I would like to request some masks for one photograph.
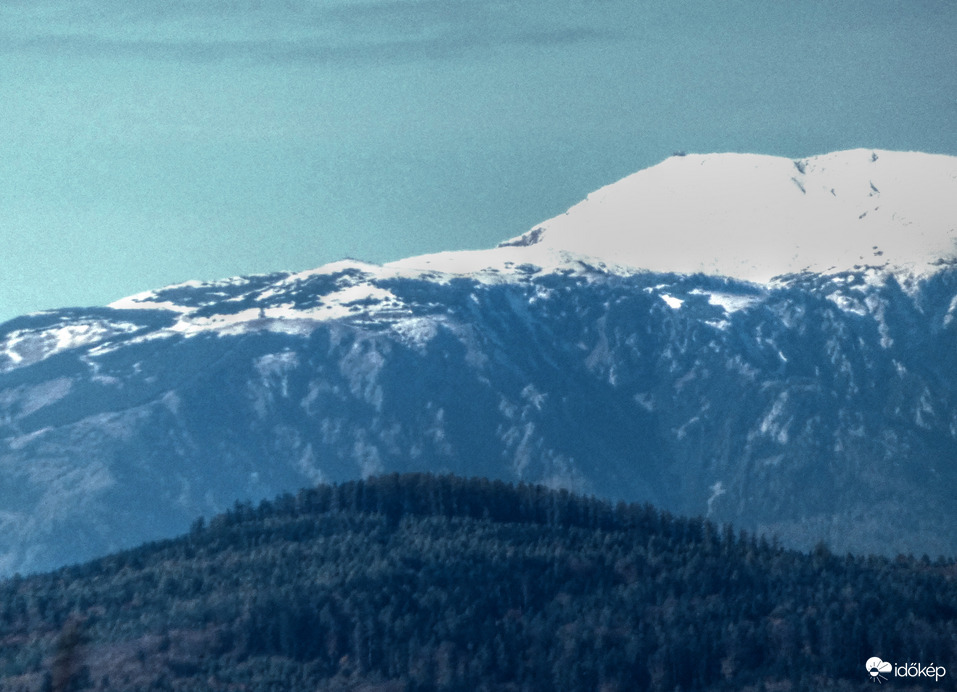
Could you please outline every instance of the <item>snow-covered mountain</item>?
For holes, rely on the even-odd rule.
[[[396,262],[392,266],[471,272],[487,267],[503,268],[509,262],[554,266],[570,253],[605,263],[660,272],[703,273],[765,283],[777,276],[806,272],[834,274],[864,266],[881,267],[885,272],[921,276],[936,271],[942,260],[952,261],[957,253],[957,199],[954,195],[955,164],[953,157],[889,151],[853,150],[793,161],[779,157],[739,154],[677,156],[599,190],[566,212],[491,250],[468,253],[443,253]]]
[[[533,481],[710,516],[805,547],[823,539],[839,550],[957,554],[957,327],[952,323],[957,303],[957,157],[857,149],[803,160],[732,154],[677,156],[600,190],[568,211],[493,249],[414,257],[381,267],[347,260],[310,271],[181,284],[133,296],[104,308],[68,309],[28,315],[0,325],[0,572],[46,568],[184,530],[196,516],[310,484],[392,471],[429,470]]]

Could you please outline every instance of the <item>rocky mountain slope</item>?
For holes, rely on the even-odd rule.
[[[797,161],[749,155],[678,156],[599,191],[567,213],[493,249],[417,257],[380,267],[347,260],[307,272],[188,283],[137,295],[103,308],[67,309],[24,316],[0,325],[0,573],[44,569],[182,531],[199,515],[324,481],[341,481],[383,472],[421,470],[541,482],[614,499],[637,500],[775,535],[800,548],[825,540],[836,550],[957,554],[957,334],[953,319],[957,303],[957,158],[922,154],[857,150]]]

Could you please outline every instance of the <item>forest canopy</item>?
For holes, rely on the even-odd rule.
[[[501,690],[738,690],[863,689],[871,682],[863,663],[870,658],[957,667],[957,566],[953,561],[832,554],[824,545],[804,554],[699,518],[679,518],[646,505],[614,504],[537,486],[411,473],[312,488],[257,505],[237,503],[231,511],[194,525],[189,534],[50,573],[0,581],[0,690]]]

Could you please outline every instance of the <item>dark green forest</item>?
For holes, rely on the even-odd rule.
[[[313,488],[257,505],[241,504],[207,522],[198,520],[189,534],[42,575],[0,581],[0,691],[121,690],[363,690],[368,691],[673,690],[873,690],[864,662],[873,655],[888,661],[932,663],[956,669],[940,681],[889,680],[892,689],[952,689],[957,670],[957,563],[923,558],[834,555],[823,544],[807,555],[698,519],[678,518],[645,505],[614,504],[535,486],[414,473]]]

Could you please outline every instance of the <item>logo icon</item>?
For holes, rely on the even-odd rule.
[[[890,673],[893,667],[891,663],[883,661],[878,657],[873,657],[868,659],[865,665],[866,669],[874,682],[881,683],[888,678],[881,675],[884,673]]]

